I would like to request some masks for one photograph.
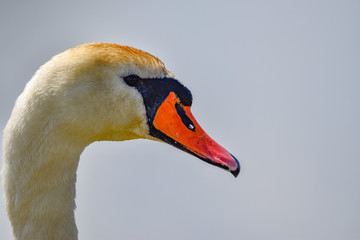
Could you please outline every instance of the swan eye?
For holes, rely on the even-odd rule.
[[[136,75],[131,75],[127,76],[123,78],[126,84],[128,84],[128,85],[133,87],[137,86],[138,82],[142,79],[138,76]]]
[[[185,126],[192,131],[196,132],[195,131],[195,126],[193,122],[191,120],[186,114],[186,113],[183,108],[179,103],[176,103],[175,106],[177,112]]]

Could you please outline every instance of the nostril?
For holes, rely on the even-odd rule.
[[[175,106],[177,112],[185,126],[192,131],[196,132],[195,131],[195,126],[191,119],[186,115],[186,113],[183,108],[179,103],[176,103]]]

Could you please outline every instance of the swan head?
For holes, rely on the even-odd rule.
[[[168,71],[160,60],[148,53],[129,47],[115,44],[97,43],[89,43],[68,50],[54,57],[40,68],[33,78],[27,85],[24,92],[19,98],[17,105],[26,107],[21,110],[28,114],[21,114],[28,117],[21,121],[32,118],[32,122],[46,122],[44,128],[67,141],[80,144],[86,145],[94,141],[108,140],[117,141],[140,138],[162,141],[191,154],[209,163],[230,171],[236,177],[240,170],[239,161],[207,135],[197,122],[191,112],[192,98],[191,92]]]

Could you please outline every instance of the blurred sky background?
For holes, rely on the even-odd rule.
[[[351,240],[360,238],[360,1],[309,0],[305,1],[260,1],[256,0],[216,1],[121,1],[117,0],[87,1],[44,1],[17,1],[1,0],[0,5],[0,127],[4,128],[16,98],[37,69],[55,54],[83,43],[97,41],[124,44],[145,50],[160,58],[173,73],[192,91],[194,98],[192,112],[202,126],[211,136],[239,159],[243,170],[237,179],[227,172],[203,162],[168,145],[144,140],[121,142],[96,142],[84,150],[78,170],[76,219],[79,231],[79,239],[152,239],[156,240],[205,239],[209,240],[304,239]],[[0,204],[0,239],[11,239],[11,229],[1,197]]]

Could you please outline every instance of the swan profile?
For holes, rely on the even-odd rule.
[[[1,171],[7,212],[12,226],[15,239],[35,239],[39,240],[62,239],[77,239],[78,233],[74,217],[76,172],[80,156],[85,147],[93,142],[106,140],[117,141],[142,138],[165,142],[191,154],[209,163],[229,171],[236,177],[240,170],[239,161],[207,135],[197,122],[190,111],[192,100],[191,92],[168,71],[160,60],[150,54],[134,48],[115,44],[99,43],[87,43],[68,50],[55,56],[41,67],[27,84],[24,90],[17,100],[3,134],[3,162]]]

